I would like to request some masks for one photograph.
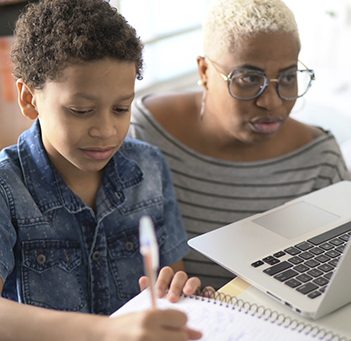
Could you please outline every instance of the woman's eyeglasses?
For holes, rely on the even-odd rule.
[[[280,98],[286,100],[295,100],[300,97],[301,97],[307,92],[315,78],[314,70],[308,69],[301,61],[299,63],[301,67],[297,69],[295,68],[281,72],[277,79],[268,79],[264,72],[247,68],[240,68],[232,70],[228,75],[225,75],[219,68],[215,62],[206,57],[206,58],[213,66],[216,71],[227,83],[229,94],[234,98],[240,100],[251,100],[256,98],[263,94],[271,82],[276,82],[276,90]]]

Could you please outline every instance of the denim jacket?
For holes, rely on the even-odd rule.
[[[182,226],[168,169],[158,149],[136,140],[126,140],[122,147],[105,167],[102,185],[98,192],[95,212],[70,190],[53,167],[43,147],[38,120],[31,128],[20,136],[18,144],[4,149],[0,154],[0,276],[4,282],[3,297],[31,305],[61,310],[88,312],[100,314],[110,314],[139,292],[138,280],[143,274],[143,260],[139,252],[138,223],[142,215],[150,215],[155,224],[160,251],[160,266],[169,265],[181,259],[187,253],[186,235]]]

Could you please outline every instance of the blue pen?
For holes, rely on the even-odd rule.
[[[149,280],[149,288],[151,295],[151,305],[153,309],[156,309],[156,276],[159,265],[159,253],[157,241],[155,232],[153,224],[151,218],[148,216],[144,216],[140,219],[139,226],[140,248],[140,252],[143,256],[145,273]]]

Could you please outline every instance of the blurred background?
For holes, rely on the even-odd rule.
[[[300,59],[310,68],[315,69],[316,79],[307,95],[298,101],[293,111],[294,116],[306,122],[321,126],[332,131],[335,135],[351,168],[351,72],[350,64],[351,50],[351,0],[284,0],[294,13],[299,26],[302,45]],[[110,3],[118,9],[136,29],[145,45],[144,56],[145,64],[144,79],[137,82],[137,95],[159,91],[178,90],[196,86],[197,77],[196,66],[196,57],[202,53],[201,34],[201,24],[211,0],[111,0]],[[20,117],[17,107],[15,89],[11,74],[11,67],[8,53],[15,19],[28,1],[20,1],[0,0],[0,147],[9,142],[13,143],[13,137],[3,138],[10,130],[15,131],[15,135],[30,123]]]

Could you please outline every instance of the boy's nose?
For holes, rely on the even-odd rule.
[[[107,139],[116,135],[117,131],[117,129],[115,125],[115,122],[112,117],[111,113],[108,114],[100,115],[95,119],[91,128],[90,129],[90,135],[93,137]]]

